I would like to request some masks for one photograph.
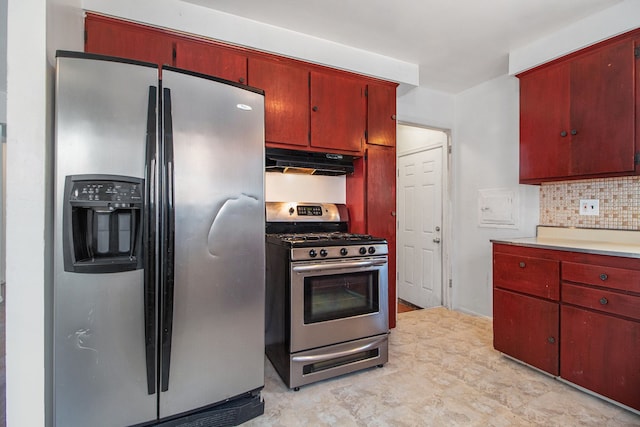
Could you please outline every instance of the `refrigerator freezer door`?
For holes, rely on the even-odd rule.
[[[149,395],[146,375],[143,306],[143,269],[117,273],[91,274],[64,271],[62,243],[64,191],[65,177],[70,175],[99,174],[119,175],[143,178],[145,165],[145,149],[147,110],[150,86],[157,86],[157,69],[110,61],[80,59],[72,57],[59,57],[57,66],[55,147],[54,257],[54,415],[56,426],[124,426],[156,419],[156,395]]]
[[[171,115],[172,134],[166,135],[174,142],[164,170],[173,172],[173,180],[166,183],[165,190],[173,192],[175,245],[174,256],[173,320],[171,325],[163,324],[161,330],[172,329],[170,361],[166,355],[160,363],[170,363],[160,396],[160,418],[166,417],[218,402],[264,386],[264,100],[261,94],[220,82],[163,69],[163,89],[170,92],[171,111],[164,112],[164,117]]]

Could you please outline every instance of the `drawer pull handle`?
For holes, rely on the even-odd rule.
[[[603,305],[606,305],[608,302],[607,298],[603,297],[600,299],[600,303]]]
[[[606,281],[608,279],[608,275],[604,273],[601,273],[603,274],[599,274],[601,275],[599,276],[602,281]]]
[[[548,342],[552,344],[555,343],[555,338],[553,337],[548,337]]]
[[[525,262],[520,262],[519,265],[520,268],[525,268],[526,266]]]

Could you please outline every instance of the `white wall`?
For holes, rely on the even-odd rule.
[[[6,227],[5,218],[5,194],[6,190],[5,185],[6,180],[5,173],[5,147],[3,134],[6,134],[6,98],[7,76],[7,32],[7,2],[3,0],[0,4],[0,127],[0,142],[1,146],[0,153],[0,251],[0,283],[5,283],[5,268],[6,270],[5,257],[6,248],[5,241],[5,231]],[[0,293],[0,303],[3,297]]]
[[[8,135],[7,150],[8,161],[7,176],[7,273],[6,338],[7,420],[9,426],[28,425],[43,425],[45,418],[45,302],[44,298],[45,278],[45,193],[44,188],[46,168],[45,150],[47,114],[46,17],[46,0],[9,0],[8,38],[9,42],[7,55],[8,75],[7,119],[12,125]],[[29,407],[25,404],[34,399],[34,405]]]
[[[453,193],[454,237],[452,277],[453,281],[452,300],[454,309],[486,316],[492,316],[491,238],[512,236],[535,236],[535,226],[539,220],[538,187],[518,185],[519,161],[519,87],[517,78],[504,76],[479,85],[456,96],[455,105],[455,130],[453,138]],[[520,191],[520,223],[518,229],[498,229],[482,228],[478,226],[478,189],[512,188]]]
[[[52,50],[56,48],[82,49],[82,23],[78,0],[8,0],[7,93],[7,122],[9,123],[7,141],[7,271],[6,332],[7,426],[44,426],[51,413],[51,258],[51,160],[53,75]]]
[[[271,172],[273,173],[266,173],[265,180],[265,200],[277,202],[288,201],[321,202],[322,203],[346,203],[346,176],[318,176]]]
[[[523,47],[516,49],[509,54],[509,74],[515,74],[595,43],[636,28],[640,27],[640,0],[626,0],[625,1],[572,24],[557,32],[535,41]]]
[[[399,121],[443,129],[453,129],[454,123],[454,96],[450,94],[421,87],[412,88],[405,85],[400,85],[397,91],[397,116]]]

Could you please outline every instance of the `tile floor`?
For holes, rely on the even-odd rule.
[[[3,299],[0,303],[0,427],[6,427],[6,382],[5,357],[6,353],[5,336],[5,300]],[[4,284],[0,288],[1,295],[4,297],[5,294],[4,289]]]
[[[492,348],[492,328],[490,319],[476,317],[440,308],[408,311],[400,314],[397,327],[390,335],[390,361],[382,368],[374,368],[302,387],[297,393],[286,388],[269,362],[265,360],[266,382],[262,395],[265,401],[265,414],[247,422],[242,426],[305,427],[328,426],[497,426],[592,426],[596,427],[640,426],[640,416],[582,392],[502,356]],[[4,301],[0,306],[0,406],[0,427],[5,426],[4,327]]]
[[[265,401],[265,414],[247,422],[242,426],[341,426],[561,426],[640,426],[640,416],[585,393],[505,357],[492,348],[492,320],[439,308],[417,310],[399,314],[397,328],[391,333],[389,363],[382,368],[374,368],[302,387],[297,393],[286,388],[270,364],[266,361],[266,384],[262,394]]]

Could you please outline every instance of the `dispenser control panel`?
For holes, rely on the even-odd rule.
[[[97,202],[101,201],[121,203],[125,206],[129,206],[132,202],[134,204],[142,202],[142,187],[140,184],[128,182],[106,181],[78,181],[74,182],[70,194],[70,202],[84,202],[88,201]]]

